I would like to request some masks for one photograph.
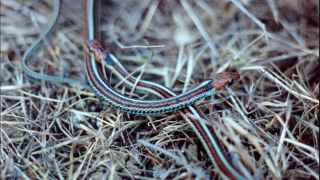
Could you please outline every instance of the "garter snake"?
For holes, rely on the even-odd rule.
[[[136,78],[131,76],[122,65],[113,53],[108,48],[98,41],[101,37],[98,31],[99,19],[99,5],[98,0],[84,0],[83,5],[85,41],[85,45],[88,50],[86,54],[87,74],[91,86],[81,81],[67,78],[44,75],[33,71],[27,67],[26,60],[30,59],[40,46],[43,38],[48,38],[59,14],[59,0],[53,0],[54,4],[54,10],[53,15],[48,25],[39,37],[24,54],[22,60],[22,66],[25,73],[33,78],[56,82],[74,84],[97,92],[98,96],[114,107],[126,112],[141,114],[148,114],[168,112],[177,110],[191,127],[199,138],[207,152],[211,160],[221,171],[224,175],[231,179],[246,179],[230,162],[229,158],[224,151],[218,138],[213,128],[198,120],[201,119],[209,121],[205,115],[196,107],[192,105],[195,101],[229,87],[238,81],[240,74],[229,72],[225,72],[211,76],[211,78],[204,81],[196,88],[182,95],[177,95],[169,89],[159,84],[153,82],[140,80],[137,84]],[[118,93],[110,86],[108,82],[101,74],[101,62],[104,61],[104,66],[116,73],[116,77],[124,81],[127,86],[132,87],[136,83],[135,88],[141,92],[152,93],[163,99],[150,101],[143,101],[126,97]],[[173,101],[180,103],[179,105],[172,105]],[[192,114],[195,118],[191,118],[185,114]],[[109,94],[115,96],[110,98]],[[192,100],[188,101],[189,96]],[[129,106],[127,102],[131,103]]]

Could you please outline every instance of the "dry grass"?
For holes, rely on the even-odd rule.
[[[138,76],[143,72],[141,78],[161,83],[180,93],[191,88],[213,73],[226,70],[239,71],[242,77],[241,81],[229,90],[197,103],[198,107],[211,119],[213,124],[235,165],[244,164],[238,167],[248,178],[259,179],[319,179],[319,40],[319,2],[310,0],[304,1],[281,0],[255,1],[202,1],[198,0],[164,1],[152,1],[148,0],[104,4],[102,12],[102,25],[103,41],[112,48],[129,71],[138,71],[133,75]],[[1,0],[1,7],[1,125],[1,179],[23,178],[28,179],[177,179],[211,179],[219,177],[219,172],[213,166],[197,137],[183,119],[176,113],[157,115],[133,115],[115,110],[100,102],[94,93],[77,89],[69,85],[40,81],[25,76],[21,70],[21,56],[49,21],[52,13],[52,1],[18,0]],[[82,16],[81,4],[63,0],[57,27],[49,41],[51,48],[43,47],[28,64],[34,70],[41,73],[85,80]],[[116,88],[129,95],[130,91],[121,85]],[[137,48],[134,46],[157,46],[161,44],[165,47]],[[132,97],[154,98],[133,93]],[[112,78],[113,85],[117,84],[116,78]]]

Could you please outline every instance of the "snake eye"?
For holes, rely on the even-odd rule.
[[[85,44],[86,50],[90,53],[92,53],[93,50],[91,46],[87,44]]]
[[[104,51],[104,48],[102,44],[99,48],[99,51],[102,52]]]
[[[229,83],[229,84],[233,84],[234,82],[235,81],[231,78],[228,79]]]

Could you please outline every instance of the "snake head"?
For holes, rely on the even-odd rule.
[[[104,59],[107,58],[108,54],[107,53],[107,49],[106,49],[107,47],[97,40],[86,40],[85,42],[85,46],[89,52],[90,54],[94,55],[95,59],[99,62]]]
[[[212,81],[211,84],[217,92],[218,91],[222,89],[225,89],[235,84],[239,81],[240,77],[239,73],[235,72],[231,72],[228,71],[224,72],[218,73],[209,77]]]
[[[97,52],[98,54],[101,49],[102,45],[99,41],[95,40],[86,40],[85,43],[85,45],[88,51],[94,55],[96,55]]]

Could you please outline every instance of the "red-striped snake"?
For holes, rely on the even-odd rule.
[[[54,11],[53,16],[48,25],[40,36],[23,55],[22,62],[22,66],[25,73],[34,78],[50,81],[74,84],[85,87],[96,92],[99,97],[115,108],[132,113],[143,114],[163,113],[178,110],[187,123],[190,125],[201,141],[211,160],[221,171],[225,175],[230,179],[246,179],[230,162],[229,158],[224,151],[215,133],[214,129],[198,119],[208,120],[204,114],[196,107],[192,105],[200,99],[218,92],[223,89],[227,88],[236,83],[240,77],[239,73],[229,72],[223,72],[212,76],[204,81],[194,89],[183,94],[177,95],[169,89],[159,84],[153,82],[140,80],[139,82],[136,82],[137,79],[129,74],[116,57],[108,48],[98,41],[99,39],[98,27],[99,23],[98,16],[99,2],[92,0],[84,0],[83,4],[85,44],[88,50],[86,55],[87,73],[91,87],[85,83],[77,80],[66,78],[45,75],[32,71],[26,64],[26,60],[30,59],[41,45],[41,40],[48,37],[56,21],[59,11],[59,0],[53,0],[54,4]],[[154,94],[163,99],[155,100],[140,100],[127,97],[117,92],[111,87],[106,79],[102,76],[101,71],[102,64],[115,73],[116,77],[123,81],[129,87],[136,85],[135,88],[138,92],[150,93]],[[192,114],[193,119],[185,114]]]

